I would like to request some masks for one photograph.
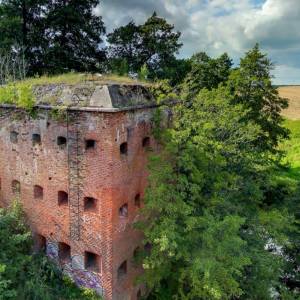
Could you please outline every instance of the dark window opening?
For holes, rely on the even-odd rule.
[[[13,180],[12,183],[12,192],[15,194],[20,194],[20,182],[16,180]]]
[[[100,270],[100,256],[95,254],[91,252],[85,252],[85,269],[91,271],[95,272],[99,272]]]
[[[142,142],[142,146],[145,148],[149,148],[150,146],[150,138],[149,137],[145,137]]]
[[[119,216],[122,217],[128,217],[128,204],[125,204],[119,208]]]
[[[43,197],[43,188],[41,186],[35,185],[34,188],[34,198],[37,199],[42,199]]]
[[[57,145],[61,147],[62,148],[63,148],[67,145],[67,141],[66,137],[60,136],[58,137],[57,138]]]
[[[125,261],[119,266],[118,271],[118,277],[119,279],[125,275],[127,274],[127,261]]]
[[[58,205],[60,206],[69,204],[68,203],[68,193],[67,193],[63,191],[59,191],[58,194]]]
[[[141,205],[140,194],[137,194],[135,197],[134,204],[135,202],[135,206],[139,208]]]
[[[33,146],[38,145],[42,144],[41,143],[41,138],[40,134],[33,134],[32,137],[32,142]]]
[[[36,237],[35,241],[36,245],[34,246],[36,246],[36,250],[39,252],[44,252],[45,254],[46,250],[46,239],[43,235],[37,234]]]
[[[85,197],[84,200],[84,211],[86,211],[95,212],[97,208],[97,200],[95,198],[89,197]]]
[[[18,141],[18,133],[16,131],[12,131],[10,134],[10,139],[11,143],[12,143],[16,144]]]
[[[63,262],[67,263],[71,261],[71,248],[68,244],[61,242],[59,243],[58,244],[58,255],[61,262]]]
[[[85,141],[85,146],[86,150],[90,149],[94,149],[96,146],[96,141],[91,139],[89,139]]]
[[[127,142],[125,142],[121,144],[120,147],[120,153],[124,155],[126,155],[128,152],[128,146]]]

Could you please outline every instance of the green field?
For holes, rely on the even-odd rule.
[[[291,180],[300,181],[300,120],[286,120],[285,125],[290,131],[290,139],[289,139],[280,145],[280,149],[284,150],[286,152],[286,156],[283,159],[284,164],[288,167],[279,174],[284,177]]]

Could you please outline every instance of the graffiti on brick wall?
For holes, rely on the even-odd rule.
[[[62,268],[63,273],[68,276],[79,286],[87,288],[93,289],[99,294],[103,295],[103,289],[101,284],[102,280],[100,273],[89,271],[84,269],[84,259],[82,255],[75,255],[71,257],[70,262],[59,264]],[[56,242],[48,241],[46,247],[46,252],[47,256],[54,260],[57,263],[59,263],[58,254],[58,246]]]

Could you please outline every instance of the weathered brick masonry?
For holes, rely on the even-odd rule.
[[[151,134],[151,117],[154,107],[152,100],[143,87],[108,85],[100,86],[93,83],[86,86],[74,87],[66,86],[38,88],[39,102],[38,115],[34,118],[29,117],[27,113],[13,107],[0,107],[0,205],[7,206],[14,198],[19,198],[23,205],[36,241],[36,247],[45,247],[47,254],[60,262],[64,270],[80,285],[93,288],[104,295],[104,299],[136,299],[144,293],[143,287],[134,284],[135,279],[142,270],[133,261],[135,250],[142,246],[142,235],[131,226],[139,216],[146,181],[147,147],[155,147]],[[63,120],[53,118],[53,108],[44,98],[57,97],[56,105],[67,103],[69,107]]]

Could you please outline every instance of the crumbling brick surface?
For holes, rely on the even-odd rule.
[[[146,181],[147,150],[143,145],[143,138],[150,137],[152,109],[143,109],[119,112],[101,112],[71,111],[65,121],[56,121],[51,118],[50,110],[41,109],[35,119],[30,118],[27,114],[12,108],[0,108],[0,206],[7,206],[14,198],[19,197],[22,203],[34,235],[36,235],[39,245],[46,237],[46,251],[49,256],[59,261],[59,244],[65,256],[70,245],[71,260],[65,259],[61,261],[64,272],[68,274],[80,285],[96,289],[106,300],[129,299],[135,300],[140,292],[144,292],[143,287],[134,285],[135,277],[142,272],[141,267],[136,266],[133,260],[134,251],[142,243],[142,234],[131,226],[139,217],[139,208],[135,203],[136,194],[140,194],[140,205],[143,205],[143,198]],[[85,197],[95,198],[97,204],[90,209],[84,209]],[[59,190],[68,194],[67,205],[59,205]],[[34,198],[34,185],[43,187],[43,197]],[[14,180],[20,181],[20,193],[15,193],[11,185]],[[118,268],[126,260],[126,273],[118,277]],[[68,146],[64,147],[57,142],[58,137],[66,137]],[[127,154],[120,153],[120,145],[127,141]],[[119,208],[127,204],[127,216],[120,215]],[[33,143],[32,136],[39,133],[41,139],[41,143]],[[86,148],[86,140],[95,140],[95,146]],[[154,143],[151,137],[149,146],[154,147]],[[89,265],[97,264],[95,271]],[[14,141],[10,139],[13,131]],[[88,259],[86,253],[91,253]]]

